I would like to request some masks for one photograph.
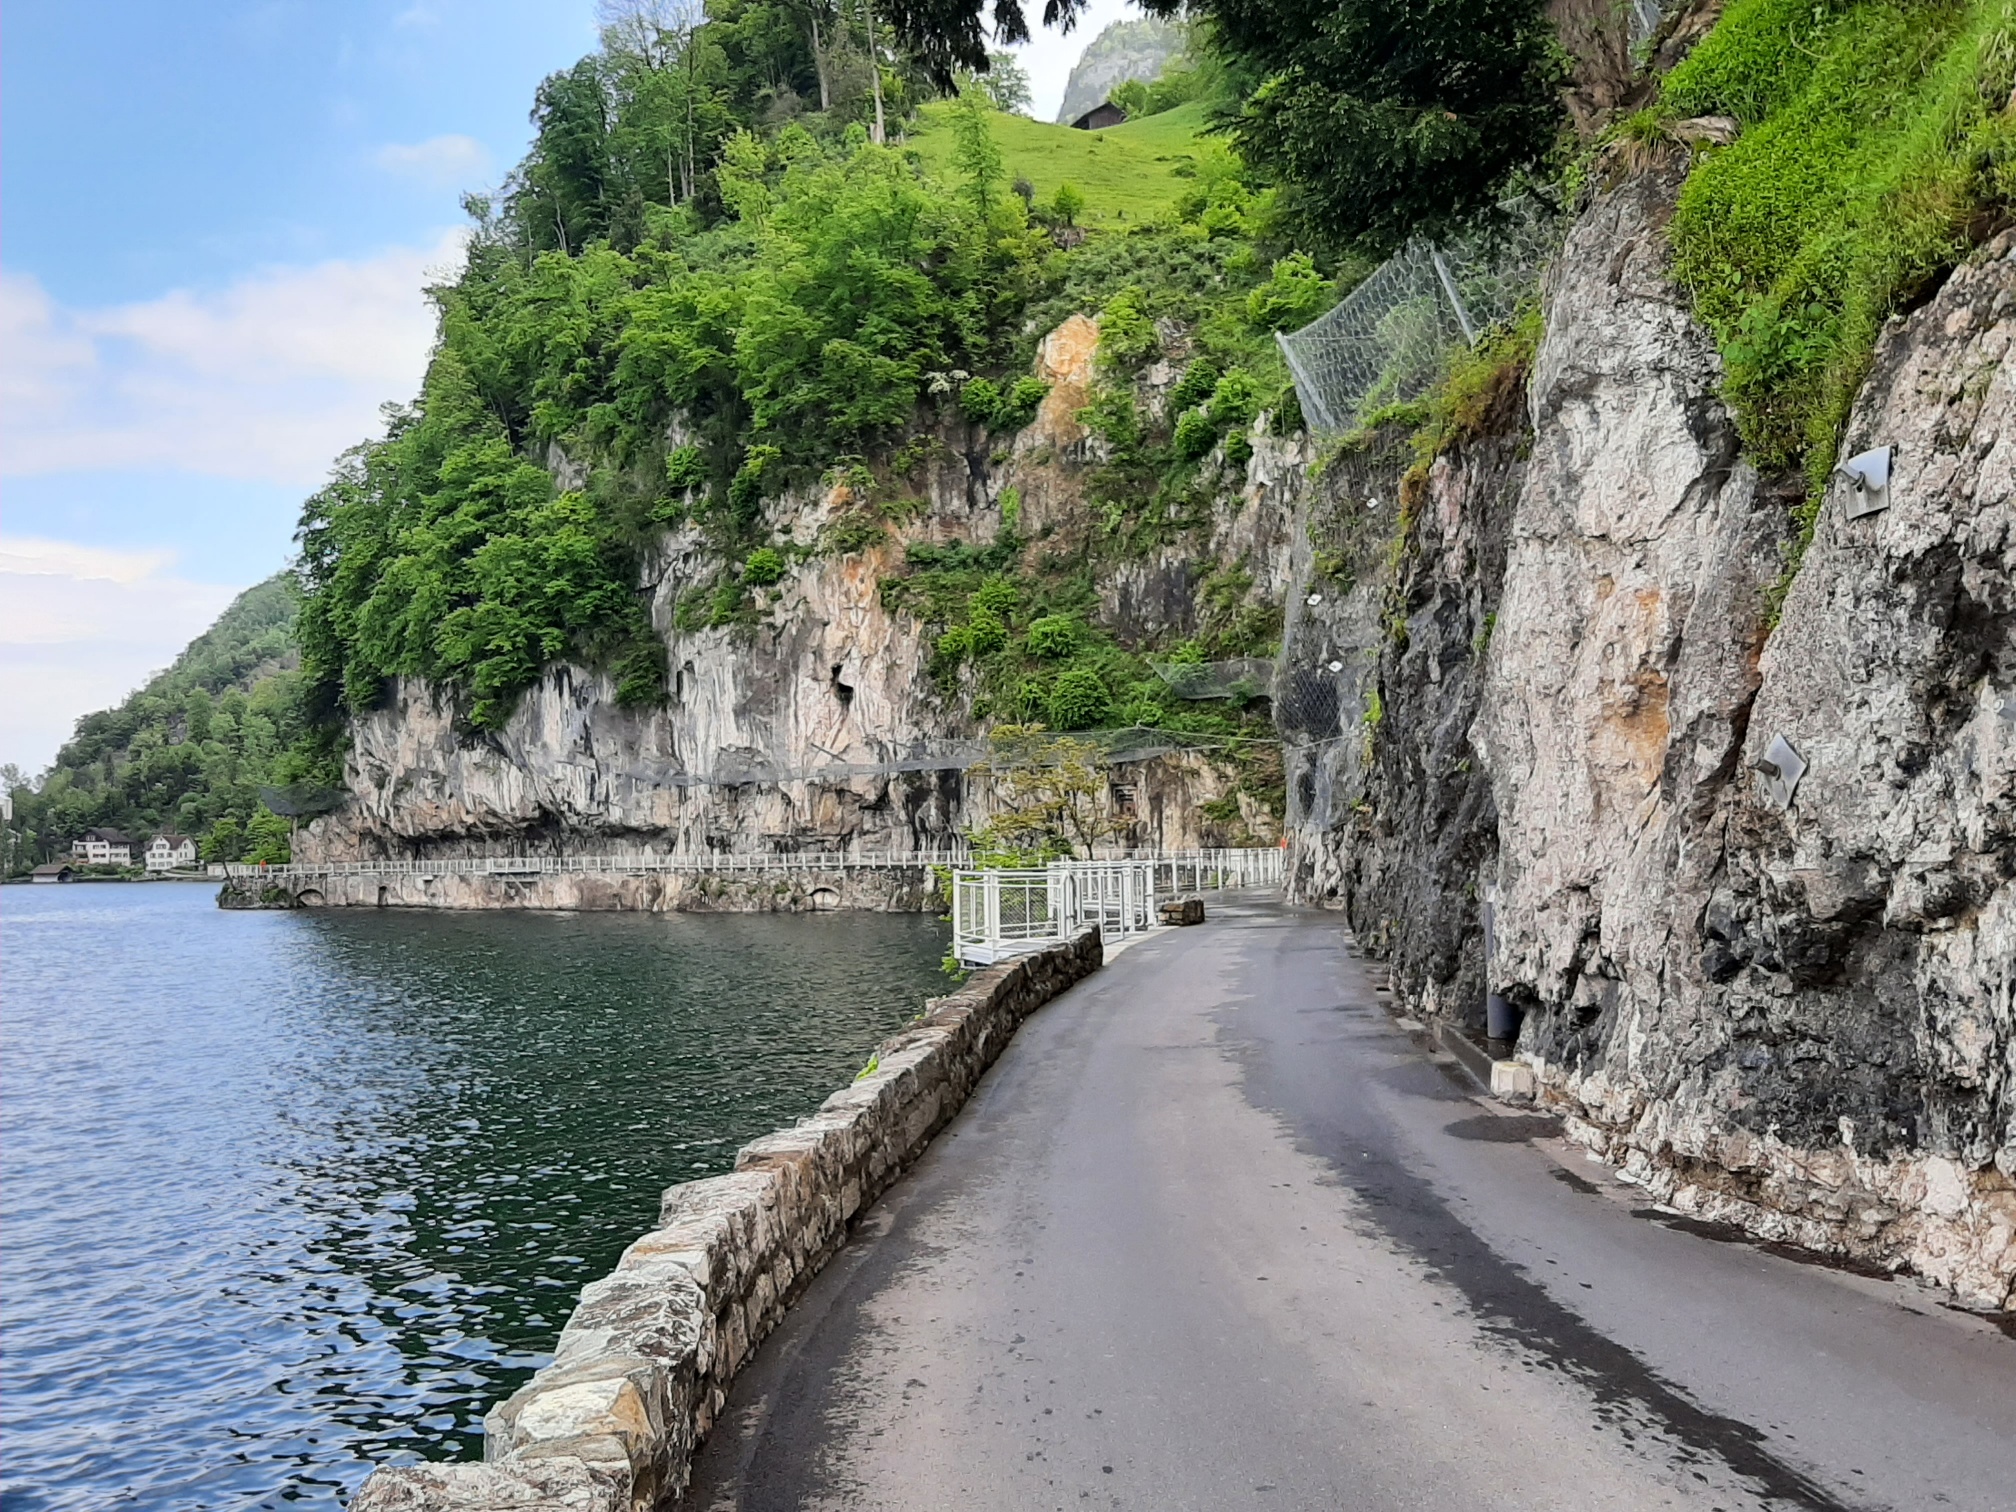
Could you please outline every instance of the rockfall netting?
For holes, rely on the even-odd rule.
[[[1188,662],[1151,660],[1148,665],[1167,683],[1174,697],[1195,701],[1222,699],[1248,700],[1257,697],[1270,696],[1276,664],[1271,658],[1248,657],[1214,661]]]
[[[1334,435],[1349,432],[1376,409],[1417,398],[1435,384],[1453,351],[1476,340],[1491,327],[1506,321],[1537,291],[1541,270],[1555,238],[1555,218],[1533,203],[1523,202],[1507,209],[1497,225],[1443,245],[1413,241],[1373,273],[1333,309],[1299,331],[1276,336],[1295,383],[1302,413],[1313,433]]]
[[[883,753],[857,760],[836,754],[833,759],[799,764],[783,762],[758,749],[727,747],[717,750],[710,765],[701,771],[653,772],[651,781],[666,787],[769,785],[794,782],[830,782],[903,773],[964,770],[983,765],[999,769],[1053,764],[1070,758],[1101,766],[1141,761],[1182,751],[1216,749],[1229,743],[1227,739],[1132,726],[1111,729],[1063,732],[1043,731],[975,737],[927,738],[892,745]]]

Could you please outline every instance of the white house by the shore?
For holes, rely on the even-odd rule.
[[[149,872],[162,872],[195,865],[197,858],[197,845],[192,837],[171,832],[164,832],[154,837],[145,851],[144,864]]]
[[[107,828],[91,828],[72,843],[72,858],[94,865],[131,865],[133,861],[133,844],[130,836],[119,830]]]

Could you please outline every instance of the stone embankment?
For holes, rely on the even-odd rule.
[[[364,907],[714,913],[788,913],[830,911],[925,912],[941,905],[941,885],[928,868],[860,868],[837,863],[828,869],[807,867],[779,873],[639,872],[455,873],[388,875],[329,873],[285,883],[233,878],[219,892],[218,905],[228,909],[286,909],[308,907]]]
[[[929,1001],[919,1021],[882,1044],[869,1071],[796,1126],[758,1139],[740,1151],[733,1173],[669,1188],[657,1226],[626,1249],[613,1274],[588,1286],[561,1335],[553,1363],[486,1418],[486,1463],[388,1467],[375,1472],[351,1504],[351,1512],[480,1512],[508,1508],[577,1512],[641,1512],[676,1501],[686,1484],[691,1456],[720,1411],[729,1382],[809,1281],[843,1243],[849,1221],[900,1175],[954,1115],[1026,1016],[1102,964],[1098,931],[1089,930],[1073,942],[978,973],[957,993]]]

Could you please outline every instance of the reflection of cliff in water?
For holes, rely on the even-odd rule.
[[[53,1057],[81,1041],[105,1047],[89,1088],[40,1115],[48,1150],[14,1149],[8,1161],[50,1168],[46,1223],[10,1193],[11,1271],[67,1271],[71,1247],[124,1248],[134,1262],[102,1304],[35,1282],[39,1320],[10,1303],[10,1388],[23,1388],[7,1494],[66,1485],[48,1506],[106,1504],[134,1485],[152,1507],[252,1507],[275,1499],[334,1508],[375,1460],[476,1456],[482,1408],[508,1394],[549,1349],[579,1290],[653,1221],[664,1185],[728,1168],[739,1143],[810,1111],[936,989],[943,925],[914,915],[844,917],[429,914],[219,914],[192,888],[185,908],[146,908],[94,943],[107,969],[180,995],[160,1003],[129,991],[103,1024],[69,1024],[48,1008]],[[61,1202],[58,1143],[118,1128],[72,1174],[104,1196],[81,1223]],[[80,1452],[89,1424],[119,1421],[132,1441],[118,1457]],[[60,983],[25,981],[13,960],[10,988],[54,1001]],[[51,949],[51,966],[95,946],[82,937]],[[93,1400],[46,1412],[65,1387]],[[118,1143],[190,1155],[150,1161]],[[122,1359],[117,1380],[86,1360]]]
[[[583,1282],[607,1271],[624,1246],[653,1222],[664,1185],[728,1168],[740,1143],[809,1111],[938,986],[939,925],[914,918],[692,920],[533,915],[506,920],[453,917],[315,917],[322,980],[350,989],[301,1011],[342,1014],[385,1099],[378,1107],[332,1106],[322,1159],[301,1174],[330,1225],[330,1261],[369,1284],[373,1310],[420,1378],[451,1377],[463,1434],[549,1347]]]

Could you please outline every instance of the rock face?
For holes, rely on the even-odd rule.
[[[1294,806],[1303,894],[1345,905],[1367,946],[1392,952],[1397,990],[1413,1010],[1478,1026],[1487,989],[1524,1011],[1517,1051],[1575,1135],[1672,1206],[1806,1246],[1918,1272],[1974,1306],[2008,1307],[2016,1273],[2016,431],[2008,347],[2016,325],[2016,243],[2006,234],[1885,331],[1841,452],[1893,447],[1888,509],[1851,520],[1843,488],[1830,495],[1775,628],[1767,591],[1780,575],[1789,512],[1746,466],[1720,401],[1717,355],[1664,277],[1670,182],[1650,175],[1600,197],[1576,225],[1554,269],[1524,416],[1462,443],[1414,479],[1395,570],[1375,577],[1384,623],[1344,610],[1291,629],[1284,684],[1324,655],[1376,668],[1355,710],[1368,736],[1290,753],[1291,801],[1323,772],[1344,804]],[[1757,769],[1779,737],[1806,763],[1788,808]]]
[[[940,436],[916,506],[867,548],[837,553],[820,545],[859,502],[845,483],[783,498],[769,506],[774,536],[807,552],[763,598],[753,622],[685,629],[681,611],[724,567],[696,527],[668,535],[648,573],[653,615],[668,651],[669,696],[661,707],[623,708],[610,676],[566,664],[550,667],[499,730],[472,731],[452,694],[411,680],[395,686],[382,708],[353,721],[345,809],[312,825],[296,849],[307,862],[505,855],[602,855],[646,849],[697,853],[906,852],[947,847],[993,810],[991,789],[962,770],[979,756],[970,684],[948,688],[934,675],[931,627],[885,604],[884,582],[903,571],[908,545],[989,544],[1000,538],[1008,498],[1031,551],[1082,552],[1099,523],[1084,491],[1101,449],[1076,418],[1090,394],[1099,327],[1075,315],[1042,342],[1036,371],[1051,388],[1033,423],[1012,437],[952,426]],[[1232,605],[1278,605],[1286,586],[1287,542],[1307,458],[1300,443],[1261,436],[1244,468],[1207,464],[1211,509],[1201,526],[1139,555],[1103,559],[1093,575],[1100,619],[1127,645],[1198,631],[1200,585],[1215,584]],[[1191,753],[1116,768],[1111,800],[1132,809],[1128,845],[1172,849],[1274,838],[1274,817],[1247,802],[1231,830],[1199,807],[1224,797],[1237,775],[1223,763]],[[588,906],[682,908],[690,889],[599,892]],[[497,907],[495,889],[447,888],[388,902]],[[1181,375],[1176,361],[1164,361],[1140,381],[1141,402],[1154,406]],[[535,906],[578,906],[560,897]]]
[[[687,1482],[692,1451],[707,1433],[737,1371],[844,1239],[849,1221],[904,1171],[959,1108],[1025,1017],[1102,964],[1099,934],[1090,929],[1076,941],[979,973],[960,992],[930,1001],[918,1023],[882,1044],[869,1070],[811,1117],[744,1147],[731,1174],[674,1186],[665,1193],[659,1226],[628,1247],[612,1275],[586,1286],[548,1367],[486,1417],[486,1463],[388,1468],[376,1471],[351,1503],[352,1512],[484,1512],[512,1508],[573,1512],[646,1512],[674,1501]]]
[[[1068,78],[1057,121],[1065,125],[1104,101],[1115,87],[1130,80],[1154,81],[1168,63],[1183,53],[1185,42],[1183,27],[1151,16],[1111,23],[1087,45]]]

